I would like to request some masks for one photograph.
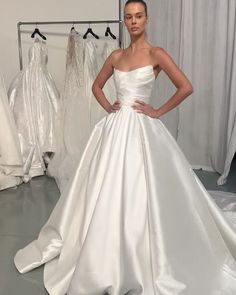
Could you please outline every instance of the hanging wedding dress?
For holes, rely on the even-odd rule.
[[[84,61],[84,39],[73,29],[69,35],[67,50],[66,69],[64,91],[62,98],[62,141],[60,145],[59,151],[53,158],[48,167],[48,175],[54,177],[61,192],[75,170],[89,137],[91,130],[89,120],[89,106],[88,99],[85,94]]]
[[[3,78],[0,73],[0,135],[1,139],[0,144],[0,190],[1,190],[19,185],[22,181],[23,173],[23,164],[18,137],[14,120],[9,106],[8,99]]]
[[[86,89],[86,96],[88,97],[89,103],[90,125],[92,129],[98,121],[106,115],[106,111],[102,108],[95,98],[91,90],[92,85],[102,66],[107,58],[111,53],[113,51],[118,48],[118,41],[104,38],[98,40],[92,39],[88,40],[85,44],[85,65]],[[107,98],[112,104],[116,99],[116,93],[115,86],[113,78],[110,78],[105,85],[103,90]]]
[[[21,71],[14,81],[12,83],[9,90],[9,95],[10,105],[12,109],[16,123],[17,130],[20,142],[21,150],[23,157],[25,181],[26,180],[32,177],[44,174],[45,168],[45,161],[48,162],[49,158],[48,153],[55,152],[57,148],[57,133],[59,121],[59,114],[60,110],[59,103],[59,95],[51,76],[47,69],[47,49],[46,44],[36,39],[29,51],[29,63],[25,70]]]
[[[111,113],[97,123],[87,144],[79,165],[67,191],[63,193],[47,222],[42,229],[38,238],[16,254],[15,265],[22,274],[45,263],[44,278],[45,285],[50,295],[127,295],[236,295],[236,233],[221,213],[193,171],[173,138],[159,119],[154,119],[133,110],[131,106],[136,99],[149,102],[155,78],[152,65],[148,65],[126,72],[114,69],[114,75],[118,97],[122,108],[115,113]]]
[[[118,44],[116,41],[103,39],[96,40],[92,39],[85,40],[73,29],[69,36],[67,50],[67,59],[66,66],[65,85],[63,99],[63,126],[62,130],[63,138],[63,142],[59,153],[53,158],[48,167],[48,175],[54,177],[61,192],[62,192],[75,171],[92,130],[97,122],[106,114],[105,110],[102,108],[93,95],[91,88],[93,83],[105,60],[112,51],[117,48]],[[114,101],[116,96],[114,80],[110,78],[103,90],[110,101]]]

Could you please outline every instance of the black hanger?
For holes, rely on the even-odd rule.
[[[90,27],[90,23],[89,26],[89,27],[83,37],[83,39],[86,39],[88,34],[89,34],[89,33],[97,39],[99,39],[99,36],[94,33]]]
[[[41,33],[37,27],[37,25],[34,31],[31,35],[31,38],[34,38],[37,33],[43,40],[47,40],[47,38]]]
[[[70,32],[75,31],[77,34],[77,32],[74,26],[74,22],[73,22]]]
[[[105,36],[109,36],[109,35],[114,39],[116,39],[116,37],[111,31],[109,25],[108,25],[105,32]]]

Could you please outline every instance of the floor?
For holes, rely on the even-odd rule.
[[[34,178],[31,182],[22,185],[15,189],[10,189],[0,192],[0,295],[39,295],[48,294],[44,288],[43,283],[43,266],[26,274],[22,275],[17,272],[13,263],[13,257],[17,250],[25,245],[36,237],[40,229],[47,219],[59,197],[59,192],[54,180],[45,176]],[[236,192],[236,159],[232,165],[230,174],[227,183],[223,186],[217,186],[216,181],[219,176],[215,173],[198,170],[196,173],[208,190],[221,190],[225,191]]]
[[[17,189],[10,189],[0,192],[0,295],[40,295],[47,294],[44,288],[42,275],[43,267],[41,267],[31,272],[21,276],[16,270],[13,261],[14,254],[16,253],[17,249],[21,248],[36,237],[40,229],[47,219],[59,196],[59,191],[53,179],[44,176],[35,178],[29,183],[20,185]]]

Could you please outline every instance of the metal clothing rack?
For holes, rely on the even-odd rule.
[[[67,24],[93,24],[103,24],[115,23],[119,24],[119,45],[121,48],[122,44],[122,25],[123,23],[121,19],[121,0],[119,0],[119,19],[117,20],[96,20],[76,21],[53,21],[33,22],[18,22],[17,24],[18,42],[19,60],[20,66],[20,70],[24,69],[23,68],[22,50],[21,33],[22,33],[21,28],[22,25],[48,25]]]
[[[21,33],[21,26],[24,25],[48,25],[67,24],[99,24],[118,23],[119,25],[119,45],[121,48],[122,44],[122,20],[104,20],[100,21],[54,21],[34,22],[19,22],[17,23],[18,39],[19,60],[20,64],[20,70],[24,69],[23,68],[22,50]]]

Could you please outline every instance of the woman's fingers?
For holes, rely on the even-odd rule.
[[[143,110],[143,106],[139,105],[133,105],[133,107],[132,105],[133,109],[138,110]]]
[[[120,109],[120,106],[118,105],[113,105],[112,108],[115,109]]]
[[[143,101],[137,100],[134,102],[143,106],[147,104]]]
[[[148,113],[148,107],[149,105],[142,101],[138,100],[136,100],[132,106],[132,107],[136,112],[141,113]],[[111,112],[113,112],[113,113],[117,111],[121,108],[121,105],[119,101],[115,101],[111,106]]]
[[[111,106],[111,112],[113,113],[119,110],[120,108],[120,102],[119,101],[115,101]]]
[[[147,104],[146,103],[142,101],[136,100],[132,107],[133,107],[133,109],[137,111],[144,112],[144,108],[145,108]]]

